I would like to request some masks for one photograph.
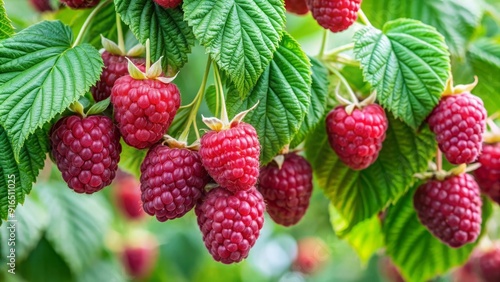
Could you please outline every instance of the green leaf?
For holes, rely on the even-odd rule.
[[[429,160],[434,156],[436,145],[434,136],[427,127],[417,134],[409,127],[402,122],[389,115],[389,127],[387,131],[387,136],[382,149],[376,162],[366,169],[361,171],[355,171],[350,169],[341,161],[330,147],[326,133],[324,120],[306,140],[305,147],[306,155],[312,166],[319,185],[343,218],[349,223],[343,230],[344,234],[348,232],[358,223],[370,218],[390,204],[396,202],[415,182],[414,174],[426,170]]]
[[[36,181],[40,169],[43,169],[46,154],[49,150],[49,143],[48,136],[44,129],[39,129],[31,136],[27,140],[19,153],[19,163],[14,160],[13,144],[8,137],[6,131],[0,126],[0,215],[0,219],[7,219],[8,215],[14,210],[19,203],[24,203],[25,195],[30,193],[32,187],[32,183]]]
[[[46,228],[48,225],[48,217],[46,209],[37,201],[30,196],[26,200],[22,206],[18,206],[15,213],[16,224],[17,226],[16,231],[18,240],[16,240],[16,258],[20,261],[26,258],[37,245],[42,237]],[[7,227],[9,223],[3,225]]]
[[[491,114],[500,109],[500,100],[498,99],[500,91],[500,81],[498,78],[498,73],[500,73],[500,41],[491,39],[482,39],[471,44],[468,54],[468,57],[475,73],[479,79],[479,84],[472,92],[482,99],[487,110]]]
[[[218,65],[228,76],[243,97],[247,96],[249,90],[253,88],[260,76],[269,64],[279,44],[285,25],[285,10],[282,0],[228,0],[224,1],[212,0],[185,0],[183,6],[185,13],[185,18],[192,27],[196,37]]]
[[[101,194],[95,194],[91,196],[78,194],[68,188],[66,184],[51,182],[50,185],[44,184],[37,186],[41,200],[48,209],[50,220],[46,233],[46,237],[53,247],[56,252],[66,261],[73,272],[78,273],[87,265],[96,260],[103,247],[104,241],[104,237],[110,224],[111,216],[106,202]]]
[[[133,175],[139,179],[140,177],[140,167],[147,153],[147,150],[139,150],[128,145],[122,140],[121,141],[122,151],[120,155],[120,160],[119,164],[119,168]]]
[[[5,5],[3,0],[0,0],[0,40],[5,39],[13,35],[14,33],[14,29],[8,17],[5,9]]]
[[[479,1],[459,0],[442,0],[438,1],[434,0],[363,0],[362,5],[363,10],[374,26],[381,28],[386,22],[400,18],[412,18],[418,20],[435,27],[444,36],[452,54],[462,57],[465,55],[465,51],[468,39],[470,39],[479,23],[482,13]]]
[[[383,231],[385,235],[386,251],[392,258],[394,263],[398,265],[403,275],[410,281],[427,281],[439,274],[443,274],[451,268],[462,264],[466,261],[477,242],[473,244],[468,244],[458,249],[449,247],[433,236],[419,221],[413,206],[413,196],[415,189],[412,189],[394,206],[389,209],[386,218],[384,222]],[[487,219],[491,214],[491,205],[487,200],[483,206],[483,229]]]
[[[89,109],[86,114],[89,115],[93,115],[101,113],[105,111],[108,107],[110,103],[110,97],[107,98],[92,105]]]
[[[354,51],[356,58],[360,61],[365,79],[372,84],[378,94],[378,100],[382,106],[393,112],[396,117],[402,120],[415,129],[422,123],[438,102],[445,85],[450,68],[449,54],[443,38],[435,29],[418,21],[406,19],[402,19],[385,23],[383,31],[370,27],[363,28],[354,35],[355,45]]]
[[[219,96],[217,95],[215,85],[211,85],[206,89],[205,94],[205,98],[208,108],[214,117],[220,116],[219,111],[220,113],[220,105]],[[219,103],[219,109],[216,108]]]
[[[117,42],[117,32],[116,17],[115,6],[110,2],[98,12],[93,20],[91,21],[85,34],[84,41],[89,43],[93,46],[99,49],[102,48],[101,39],[101,35],[110,40]],[[124,27],[123,32],[127,32],[126,26],[121,25]],[[85,17],[81,23],[87,18]]]
[[[294,148],[304,141],[305,137],[318,125],[323,117],[326,110],[327,110],[328,88],[329,83],[328,78],[328,70],[316,59],[310,56],[309,58],[312,64],[311,68],[312,72],[311,98],[311,102],[309,106],[308,111],[298,133],[295,136],[290,145],[291,148]]]
[[[122,266],[115,261],[110,259],[104,259],[95,262],[89,267],[83,271],[79,274],[76,280],[78,282],[88,282],[105,281],[120,282],[124,282],[128,281],[124,275],[122,268]]]
[[[23,30],[12,37],[0,42],[0,122],[6,130],[14,145],[13,147],[16,160],[19,160],[19,155],[25,140],[39,128],[54,118],[57,114],[61,113],[72,103],[85,94],[99,78],[103,63],[99,52],[94,48],[86,43],[72,48],[73,37],[70,29],[59,21],[49,22],[45,21]]]
[[[273,59],[253,88],[247,98],[241,99],[236,89],[229,89],[227,100],[227,105],[229,116],[233,116],[259,103],[257,107],[246,116],[245,120],[254,126],[258,134],[261,146],[261,163],[266,164],[286,145],[290,143],[300,127],[310,103],[310,90],[311,80],[309,59],[301,49],[299,44],[287,34],[284,34],[280,46],[276,52]]]
[[[183,13],[180,7],[173,9],[164,9],[150,0],[115,0],[116,10],[140,42],[144,45],[147,39],[150,39],[152,61],[156,61],[163,56],[162,63],[163,68],[168,70],[174,74],[188,61],[188,55],[191,51],[191,47],[194,46],[195,40],[192,30],[187,23],[183,21]]]
[[[346,221],[335,208],[331,203],[329,206],[330,221],[334,230],[338,236],[347,241],[356,252],[363,263],[367,264],[372,255],[384,246],[384,239],[382,231],[381,219],[376,215],[358,224],[347,234],[345,232],[349,227],[349,222]]]

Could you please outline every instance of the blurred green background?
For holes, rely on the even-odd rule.
[[[205,248],[193,211],[180,219],[163,223],[150,216],[138,221],[127,220],[116,206],[114,189],[120,189],[119,186],[105,188],[102,192],[91,195],[79,195],[70,190],[62,180],[59,171],[47,160],[47,166],[41,173],[37,183],[23,205],[16,210],[17,226],[16,249],[16,275],[8,275],[6,260],[8,248],[5,242],[8,235],[6,222],[0,228],[0,281],[127,281],[135,280],[126,273],[121,257],[123,242],[140,230],[151,233],[158,242],[158,257],[149,276],[139,280],[144,281],[243,281],[247,282],[266,281],[298,282],[303,281],[324,281],[367,282],[390,281],[381,274],[378,262],[383,253],[377,254],[366,262],[362,262],[352,248],[344,241],[336,237],[330,224],[327,200],[319,189],[315,189],[308,212],[299,224],[288,229],[274,224],[266,215],[265,224],[258,241],[251,251],[248,259],[236,265],[224,265],[214,261]],[[181,91],[184,104],[188,104],[198,91],[207,58],[202,47],[197,46],[193,50],[188,63],[182,70],[175,82]],[[319,51],[322,34],[322,30],[309,14],[302,17],[287,14],[287,29],[300,43],[307,54],[314,56]],[[43,19],[64,18],[69,24],[74,16],[73,12],[62,10],[58,15],[49,13],[42,15],[36,13],[26,0],[4,0],[7,12],[18,31]],[[320,261],[318,269],[309,274],[298,271],[293,265],[299,252],[298,242],[311,237],[319,239],[323,243],[307,249],[311,252],[302,255]],[[329,37],[329,48],[347,43],[359,26],[355,26],[346,32]],[[201,113],[211,115],[203,103]],[[448,281],[450,277],[442,277],[434,281]],[[210,76],[209,86],[214,79]]]

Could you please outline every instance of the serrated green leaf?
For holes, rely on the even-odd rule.
[[[218,65],[228,76],[244,98],[254,86],[261,75],[269,64],[279,44],[285,25],[285,10],[282,0],[229,0],[225,1],[211,0],[185,0],[182,5],[185,12],[185,18],[192,27],[196,37]]]
[[[485,106],[488,112],[492,114],[500,109],[500,81],[498,78],[498,74],[500,71],[500,41],[492,39],[482,39],[475,42],[470,46],[468,53],[468,57],[475,73],[479,79],[479,83],[475,89],[472,92],[483,100]]]
[[[85,34],[84,42],[87,42],[93,46],[98,49],[102,48],[101,39],[101,35],[110,40],[117,42],[118,35],[117,33],[116,16],[115,7],[111,1],[97,13],[95,17],[91,22]],[[123,32],[127,32],[126,25],[122,25]]]
[[[180,7],[173,9],[164,9],[152,1],[148,0],[115,0],[116,10],[140,42],[145,45],[147,39],[150,39],[152,61],[156,61],[163,56],[162,65],[164,70],[168,69],[168,73],[174,74],[188,61],[188,55],[191,51],[191,47],[194,46],[195,40],[192,30],[187,23],[183,21],[183,12]]]
[[[0,40],[8,38],[14,34],[14,29],[8,17],[5,9],[5,5],[3,0],[0,0]]]
[[[57,253],[66,261],[73,272],[78,273],[87,265],[96,260],[104,244],[104,237],[109,227],[111,216],[109,211],[110,209],[101,194],[95,194],[91,196],[83,195],[76,193],[68,188],[66,184],[51,182],[50,185],[46,184],[41,184],[37,186],[41,200],[47,208],[50,218],[48,227],[46,231],[46,237]]]
[[[415,182],[414,174],[426,170],[429,160],[434,156],[436,145],[434,136],[427,127],[417,134],[409,127],[402,122],[389,115],[389,126],[386,139],[376,162],[366,169],[361,171],[355,171],[350,169],[341,161],[330,147],[326,133],[324,120],[310,135],[306,140],[305,147],[307,159],[311,162],[312,167],[319,185],[343,218],[349,223],[342,232],[346,233],[358,223],[370,218],[390,204],[398,200]]]
[[[147,150],[139,150],[128,145],[122,140],[121,141],[122,151],[120,155],[120,160],[119,164],[119,168],[133,175],[138,179],[140,178],[140,167],[147,153]]]
[[[276,52],[273,59],[253,88],[247,98],[241,99],[236,89],[229,89],[226,102],[228,111],[230,117],[251,107],[258,103],[257,107],[246,116],[245,121],[253,125],[258,133],[261,146],[261,163],[265,164],[272,160],[277,153],[286,145],[290,143],[293,137],[298,131],[307,111],[310,101],[310,90],[311,80],[309,59],[301,49],[299,44],[288,34],[284,34],[280,46]]]
[[[7,218],[10,213],[16,208],[18,204],[24,202],[25,195],[30,193],[32,185],[38,175],[39,170],[43,168],[46,155],[49,149],[49,143],[48,136],[44,129],[39,129],[32,135],[28,139],[25,143],[19,154],[19,164],[14,159],[13,145],[4,129],[0,126],[0,217],[0,221]],[[14,190],[9,189],[9,185],[14,188]]]
[[[104,259],[95,262],[89,267],[87,268],[78,275],[76,281],[79,282],[92,282],[101,281],[120,282],[124,282],[129,281],[124,275],[121,265],[116,261],[109,259]]]
[[[13,147],[16,160],[19,160],[19,155],[25,141],[28,137],[58,114],[63,112],[69,105],[85,94],[99,78],[103,64],[100,54],[96,49],[86,43],[72,48],[73,37],[70,29],[59,21],[49,22],[45,21],[23,30],[12,37],[0,42],[0,122],[6,130],[14,145]]]
[[[363,0],[362,5],[363,10],[374,26],[381,28],[386,22],[400,18],[410,18],[418,20],[435,27],[444,36],[452,54],[462,57],[465,55],[465,51],[468,39],[470,39],[479,23],[482,13],[479,1],[459,0],[442,0],[438,1],[434,0]]]
[[[205,98],[208,108],[212,114],[212,115],[216,117],[220,116],[220,105],[219,96],[217,95],[215,85],[211,85],[206,89],[205,94]],[[219,109],[217,109],[217,105],[219,105]]]
[[[444,244],[432,235],[419,221],[416,213],[413,207],[413,196],[415,189],[413,189],[397,202],[397,204],[389,209],[383,226],[383,230],[385,237],[386,251],[392,258],[394,263],[398,265],[403,275],[407,278],[409,282],[420,282],[427,281],[436,275],[444,273],[451,268],[462,264],[466,261],[477,242],[472,244],[468,244],[460,248],[452,248]],[[483,206],[483,227],[487,220],[491,214],[491,205],[487,200]]]
[[[329,206],[330,221],[335,232],[340,237],[348,242],[358,255],[361,261],[366,264],[374,253],[376,252],[384,246],[384,237],[383,237],[381,221],[377,215],[358,224],[346,235],[344,231],[349,228],[349,222],[346,221],[335,208],[331,203]]]
[[[382,31],[371,27],[367,27],[357,32],[354,37],[355,43],[354,51],[357,59],[360,60],[365,78],[376,90],[379,103],[389,110],[393,112],[396,117],[403,120],[414,129],[418,128],[438,102],[445,85],[450,68],[449,54],[443,38],[434,28],[418,21],[407,19],[401,19],[386,23]]]
[[[326,110],[327,110],[328,90],[329,83],[328,76],[328,70],[316,59],[310,56],[309,58],[312,64],[311,70],[312,72],[311,97],[311,102],[308,108],[308,111],[302,124],[298,132],[293,139],[290,145],[291,148],[294,148],[304,141],[306,137],[318,124],[323,117]]]

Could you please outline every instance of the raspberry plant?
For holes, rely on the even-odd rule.
[[[163,229],[194,208],[200,232],[196,234],[216,261],[233,264],[252,256],[252,248],[262,234],[261,229],[273,220],[282,225],[311,224],[304,215],[316,205],[311,190],[321,191],[330,204],[328,210],[335,235],[349,243],[365,262],[381,248],[407,281],[425,281],[466,263],[474,248],[492,233],[487,223],[497,202],[500,183],[498,160],[499,128],[496,124],[500,107],[498,74],[500,70],[499,1],[427,0],[224,0],[186,0],[182,1],[122,0],[25,1],[49,20],[23,25],[0,0],[0,211],[1,224],[16,212],[33,231],[19,257],[28,256],[37,243],[54,245],[54,251],[66,261],[71,273],[78,273],[91,262],[102,246],[110,216],[103,206],[102,195],[114,179],[118,167],[140,179],[140,185],[129,186],[137,192],[117,193],[126,218],[133,218],[139,227],[144,221],[136,205],[162,222]],[[149,244],[141,265],[134,268],[125,240],[111,240],[107,249],[123,254],[130,276],[147,277],[157,255]],[[72,235],[72,229],[95,235],[91,239]],[[205,68],[189,67],[198,58],[207,63]],[[305,40],[300,30],[320,36]],[[90,220],[79,220],[75,214],[88,214]],[[59,181],[50,188],[48,179]],[[36,221],[30,214],[42,214]],[[70,239],[59,242],[63,234]],[[269,217],[263,215],[267,204]]]

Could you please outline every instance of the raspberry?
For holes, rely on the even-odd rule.
[[[378,104],[371,104],[360,109],[356,107],[351,114],[346,113],[345,106],[338,106],[327,115],[326,122],[329,143],[338,156],[346,165],[355,170],[361,170],[366,168],[375,162],[382,147],[382,144],[385,139],[388,126],[387,118],[383,109]]]
[[[41,13],[44,12],[48,11],[52,11],[53,9],[50,4],[50,0],[30,0],[30,3],[35,9],[36,10]]]
[[[148,153],[141,166],[141,186],[143,206],[145,211],[150,215],[155,215],[160,222],[181,217],[192,209],[202,194],[204,188],[208,181],[208,175],[203,167],[198,153],[188,149],[170,148],[160,144],[151,148]]]
[[[288,12],[294,13],[298,15],[303,15],[308,13],[309,11],[309,9],[307,5],[306,0],[285,0],[285,7]]]
[[[113,185],[114,191],[114,201],[118,209],[124,217],[130,220],[137,220],[142,218],[145,214],[145,213],[142,207],[141,196],[140,183],[133,176],[126,174],[122,176],[119,174]]]
[[[472,265],[473,269],[482,282],[496,282],[500,281],[500,246],[495,245],[490,248],[486,250],[482,250],[477,253],[475,257],[472,261]]]
[[[62,3],[73,9],[82,9],[91,8],[96,6],[99,4],[100,0],[61,0]]]
[[[471,163],[476,159],[481,151],[483,138],[482,136],[485,130],[486,122],[486,111],[481,99],[469,93],[464,93],[456,95],[450,95],[444,96],[428,118],[430,128],[436,135],[436,139],[441,150],[449,162],[453,164]]]
[[[158,242],[154,236],[147,234],[142,234],[134,234],[133,239],[126,242],[121,253],[121,260],[127,273],[132,277],[136,279],[144,279],[150,275],[157,261],[158,253]]]
[[[104,68],[99,81],[91,89],[92,94],[96,102],[101,101],[107,98],[111,95],[111,91],[114,84],[117,79],[128,74],[128,61],[125,56],[115,55],[106,51],[101,55],[104,63]],[[145,68],[145,59],[141,58],[128,58],[143,72]]]
[[[485,143],[483,146],[481,155],[479,157],[478,161],[481,165],[478,169],[474,171],[474,175],[480,187],[482,192],[486,194],[496,202],[500,204],[500,143],[490,144]]]
[[[239,122],[231,125],[230,129],[219,131],[209,131],[201,138],[200,145],[200,153],[203,164],[212,178],[221,186],[233,192],[249,189],[255,185],[259,172],[259,165],[260,145],[257,134],[253,126],[247,123]]]
[[[239,262],[247,257],[251,248],[255,243],[263,226],[265,205],[262,195],[254,188],[244,191],[233,193],[221,187],[216,187],[208,192],[197,205],[195,209],[198,224],[203,235],[203,239],[206,247],[215,260],[227,264]]]
[[[418,188],[414,196],[414,206],[421,222],[432,234],[443,242],[452,247],[457,248],[467,243],[474,242],[477,238],[480,232],[481,226],[481,210],[482,202],[478,185],[472,176],[466,174],[462,174],[457,176],[453,176],[442,181],[436,180],[430,180]]]
[[[182,2],[182,0],[154,0],[157,4],[165,8],[175,8],[181,4]]]
[[[306,212],[308,208],[313,186],[312,181],[312,172],[311,167],[307,160],[300,156],[294,153],[289,153],[284,156],[284,161],[280,169],[276,162],[272,162],[260,170],[258,187],[266,202],[267,211],[272,219],[277,223],[286,226],[290,226],[299,222]]]
[[[69,187],[76,192],[91,194],[100,190],[111,183],[115,176],[121,152],[120,137],[118,130],[113,123],[111,119],[105,116],[100,116],[96,115],[83,118],[78,116],[69,116],[61,119],[51,128],[51,140],[52,154],[57,165]]]
[[[118,78],[112,89],[111,103],[114,105],[114,114],[120,130],[125,142],[131,146],[140,149],[150,147],[160,140],[170,126],[180,105],[180,94],[176,85],[172,83],[164,83],[155,79],[136,80],[129,75]]]
[[[313,17],[317,21],[319,25],[334,32],[340,32],[349,28],[357,19],[357,13],[360,7],[361,0],[308,0],[308,5]]]

